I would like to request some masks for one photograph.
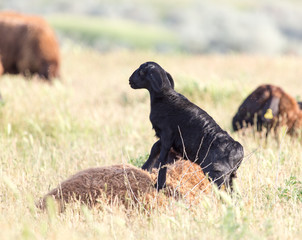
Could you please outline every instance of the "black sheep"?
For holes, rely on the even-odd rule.
[[[156,63],[152,62],[146,62],[139,67],[130,77],[129,82],[133,89],[139,89],[144,88],[149,91],[151,99],[151,107],[150,120],[159,140],[153,146],[148,159],[142,168],[150,171],[153,166],[157,167],[161,167],[159,172],[157,189],[165,188],[167,166],[168,156],[171,149],[185,158],[197,163],[202,167],[203,171],[209,175],[210,179],[216,183],[220,188],[224,183],[227,188],[232,187],[233,178],[236,176],[236,171],[244,158],[244,150],[240,143],[232,139],[227,132],[221,129],[211,116],[190,101],[185,97],[174,90],[174,82],[170,74],[168,73]]]

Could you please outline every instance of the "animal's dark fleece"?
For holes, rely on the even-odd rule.
[[[261,85],[247,97],[244,101],[240,106],[236,114],[233,118],[232,123],[234,131],[236,131],[244,127],[244,124],[248,125],[254,125],[255,119],[256,117],[257,129],[259,131],[261,131],[263,126],[267,120],[263,117],[269,107],[272,109],[272,115],[276,115],[276,111],[278,110],[278,106],[279,102],[277,97],[277,101],[273,101],[274,98],[271,97],[272,90],[270,85]]]
[[[280,126],[286,125],[288,129],[288,133],[291,134],[295,133],[295,128],[299,129],[301,125],[301,115],[302,103],[296,101],[293,97],[288,94],[280,87],[269,84],[263,84],[256,88],[243,102],[239,107],[237,112],[233,118],[232,123],[234,131],[250,126],[257,124],[257,130],[260,131],[264,128],[266,128],[266,135],[267,137],[271,129],[277,131]]]
[[[174,90],[174,82],[170,74],[165,71],[161,66],[154,62],[146,62],[139,67],[131,76],[129,80],[130,86],[134,89],[139,89],[144,88],[149,91],[151,99],[151,107],[150,120],[159,140],[153,146],[148,159],[142,168],[150,171],[152,167],[161,167],[159,172],[157,188],[160,189],[165,187],[167,169],[165,165],[169,160],[169,154],[173,151],[191,161],[198,163],[209,176],[219,187],[224,183],[227,188],[232,187],[233,178],[236,176],[236,171],[243,160],[244,154],[244,150],[240,143],[236,141],[225,131],[203,110],[191,102],[185,97]]]

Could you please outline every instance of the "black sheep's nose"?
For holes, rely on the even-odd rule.
[[[129,81],[133,81],[133,79],[137,71],[134,71],[131,75],[129,79]]]
[[[135,83],[137,79],[137,70],[134,72],[133,72],[129,79],[129,83],[131,86],[135,85]]]
[[[130,78],[129,80],[129,84],[132,88],[135,87],[135,83],[134,83],[133,79]]]
[[[129,79],[129,83],[130,85],[133,80],[133,74],[132,74]]]

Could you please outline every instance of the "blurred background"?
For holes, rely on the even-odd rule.
[[[61,43],[73,42],[105,52],[122,49],[139,49],[156,51],[163,53],[175,52],[195,54],[225,53],[241,53],[275,55],[289,54],[302,55],[302,1],[298,0],[202,0],[155,0],[151,1],[143,0],[90,0],[78,1],[56,0],[0,0],[0,10],[15,10],[45,16],[56,31]]]

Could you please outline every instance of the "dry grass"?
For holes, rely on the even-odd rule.
[[[0,91],[6,102],[0,106],[0,224],[1,228],[0,239],[163,239],[297,239],[301,237],[302,221],[302,166],[301,162],[302,146],[302,138],[291,139],[287,136],[283,137],[279,144],[271,137],[266,144],[249,130],[245,134],[231,133],[233,137],[243,144],[247,156],[239,169],[236,184],[238,192],[232,200],[223,193],[214,192],[197,206],[189,208],[180,201],[166,208],[154,210],[148,215],[136,208],[130,212],[120,207],[104,205],[103,211],[91,210],[76,204],[71,206],[62,214],[57,214],[52,207],[47,213],[39,212],[34,206],[34,201],[67,177],[85,168],[130,162],[140,165],[144,161],[155,139],[148,117],[149,113],[149,97],[146,91],[132,90],[128,84],[128,79],[132,72],[143,62],[150,60],[158,61],[174,78],[177,90],[187,96],[213,116],[222,127],[231,132],[231,119],[244,97],[260,83],[271,83],[282,86],[286,91],[294,96],[301,95],[302,60],[296,57],[219,56],[158,55],[152,52],[115,52],[101,55],[97,53],[74,46],[65,45],[63,52],[62,82],[57,81],[51,85],[36,80],[27,82],[20,76],[2,76],[0,82]]]

